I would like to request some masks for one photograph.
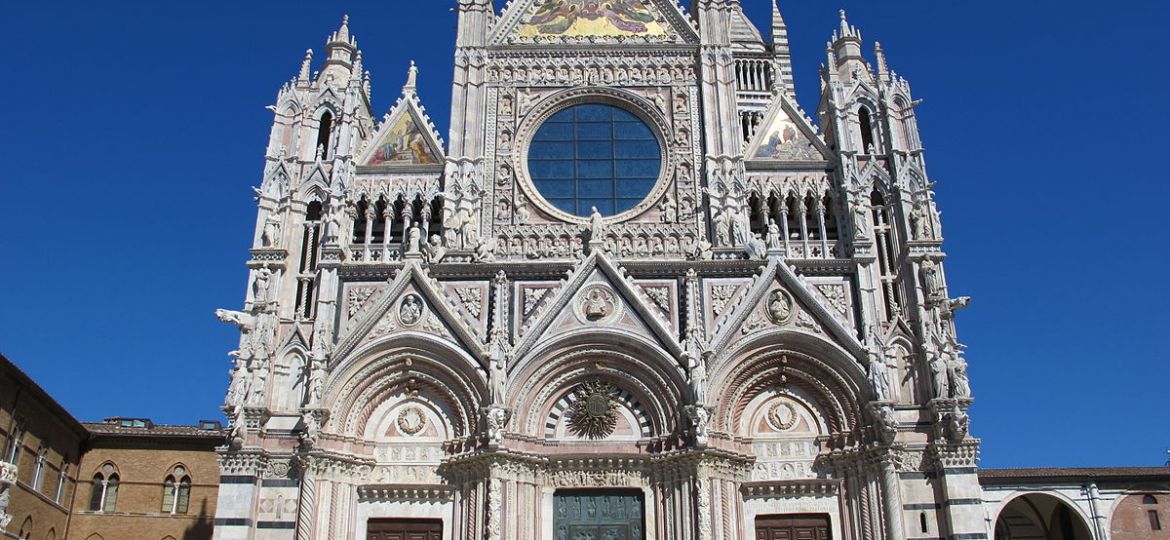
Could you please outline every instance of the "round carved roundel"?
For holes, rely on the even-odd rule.
[[[569,106],[555,113],[542,123],[533,136],[528,147],[527,163],[533,186],[546,203],[567,214],[580,217],[590,216],[594,207],[602,216],[613,216],[629,211],[646,199],[657,184],[662,168],[662,149],[658,139],[645,121],[622,107],[606,103],[585,102]]]
[[[425,413],[417,407],[410,406],[403,409],[398,413],[397,422],[400,431],[408,435],[415,435],[422,431],[426,424],[426,420]]]

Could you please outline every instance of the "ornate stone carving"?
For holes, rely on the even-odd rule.
[[[617,320],[621,313],[621,302],[611,289],[604,285],[590,285],[579,292],[577,303],[577,310],[583,320],[588,320],[592,323],[609,323],[613,320]]]
[[[404,296],[400,302],[397,314],[399,322],[405,326],[412,326],[418,324],[422,319],[424,314],[425,306],[421,297],[416,294],[412,293]]]
[[[617,390],[612,384],[602,381],[589,381],[581,385],[576,391],[576,399],[568,409],[568,427],[573,434],[590,439],[604,439],[613,433],[617,423],[617,402],[616,398]]]
[[[785,401],[780,401],[770,408],[767,415],[767,420],[772,427],[778,431],[788,431],[794,428],[798,423],[800,418],[797,411],[793,405]]]
[[[795,302],[792,296],[786,291],[782,289],[777,289],[769,293],[766,308],[766,312],[773,323],[779,325],[787,324],[795,314]]]
[[[401,408],[397,416],[396,421],[399,431],[407,435],[415,435],[421,432],[427,426],[427,419],[426,415],[421,409],[416,406],[409,406]]]
[[[377,287],[353,287],[349,289],[347,297],[347,316],[352,317],[357,314],[374,293],[378,290]]]

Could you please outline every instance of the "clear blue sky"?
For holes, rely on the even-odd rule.
[[[0,147],[4,234],[0,238],[0,349],[83,421],[111,415],[148,416],[160,422],[187,423],[218,415],[237,332],[214,319],[214,308],[241,306],[254,216],[250,186],[258,185],[276,90],[296,73],[306,47],[318,51],[346,12],[373,77],[374,105],[380,115],[394,103],[411,59],[419,62],[421,99],[443,133],[449,116],[455,1],[384,0],[377,2],[8,2],[1,10],[7,46],[0,96],[6,105]],[[1159,465],[1170,447],[1167,245],[1170,181],[1162,162],[1168,151],[1166,2],[889,1],[789,0],[782,4],[791,33],[799,101],[814,112],[819,89],[816,71],[842,6],[868,42],[881,41],[895,70],[910,80],[921,105],[919,121],[943,215],[951,290],[975,299],[959,317],[977,400],[972,429],[984,441],[982,466]],[[744,0],[749,15],[767,31],[769,0]]]

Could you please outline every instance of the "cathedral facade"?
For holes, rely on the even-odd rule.
[[[413,64],[397,103],[380,119],[371,108],[370,81],[347,20],[328,40],[322,62],[307,53],[299,74],[280,89],[260,188],[247,294],[242,310],[216,313],[242,330],[224,410],[230,421],[230,443],[222,449],[216,539],[634,540],[988,538],[992,535],[976,465],[980,442],[967,430],[971,393],[954,316],[968,302],[947,288],[940,221],[926,169],[909,82],[890,71],[879,45],[868,63],[859,31],[842,17],[825,53],[816,121],[796,104],[785,21],[776,5],[767,39],[745,16],[737,0],[695,0],[685,9],[670,0],[514,0],[498,11],[490,0],[460,0],[449,141],[441,140],[416,91]]]

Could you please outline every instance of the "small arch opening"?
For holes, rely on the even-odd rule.
[[[318,135],[316,144],[315,151],[320,153],[322,159],[327,159],[330,146],[333,118],[332,112],[326,111],[321,117],[319,123]]]
[[[862,143],[862,153],[871,154],[875,152],[875,144],[871,115],[867,107],[860,107],[858,113]]]

